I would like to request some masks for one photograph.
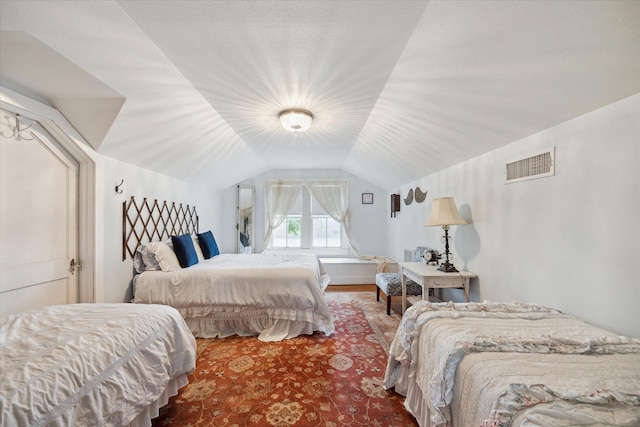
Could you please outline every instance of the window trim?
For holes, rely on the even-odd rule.
[[[277,246],[273,246],[274,235],[272,234],[267,248],[270,252],[277,251],[305,251],[327,255],[344,255],[348,254],[349,249],[343,225],[338,223],[340,230],[340,247],[317,247],[313,246],[313,217],[312,208],[313,196],[302,181],[300,184],[300,191],[299,195],[301,199],[301,214],[294,214],[290,216],[301,216],[301,224],[300,235],[301,247]],[[280,226],[287,223],[286,219]],[[325,214],[330,218],[329,214]]]

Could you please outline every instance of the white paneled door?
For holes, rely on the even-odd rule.
[[[74,303],[78,300],[77,248],[78,212],[77,204],[78,164],[38,123],[21,118],[16,127],[16,114],[2,110],[0,120],[0,316],[48,305]]]

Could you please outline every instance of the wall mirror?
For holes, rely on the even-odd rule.
[[[254,214],[255,192],[254,186],[247,186],[237,185],[237,198],[236,251],[238,253],[247,253],[249,254],[253,252],[254,238]]]

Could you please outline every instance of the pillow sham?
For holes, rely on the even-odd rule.
[[[198,263],[198,259],[197,255],[192,238],[190,234],[186,234],[182,235],[176,236],[171,236],[175,254],[178,260],[181,267],[185,268]]]
[[[135,270],[137,273],[141,273],[145,271],[144,262],[143,262],[141,250],[142,246],[141,246],[136,249],[136,250],[134,254],[133,261],[133,266]]]
[[[195,250],[198,258],[198,262],[200,262],[204,260],[204,256],[197,237],[198,236],[192,235],[192,238]]]
[[[140,245],[136,250],[134,257],[133,264],[135,269],[137,273],[141,273],[144,271],[153,271],[162,270],[154,254],[150,253],[147,245]]]
[[[161,270],[167,272],[181,269],[181,267],[177,257],[173,249],[165,242],[152,242],[147,244],[147,252],[153,256],[158,264]]]
[[[205,259],[209,259],[220,254],[219,249],[216,242],[214,237],[211,231],[209,231],[197,235],[199,243],[203,253]]]

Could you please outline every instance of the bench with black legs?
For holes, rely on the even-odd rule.
[[[377,273],[375,279],[377,287],[376,294],[377,301],[380,301],[380,293],[381,291],[386,295],[387,313],[389,316],[391,312],[391,298],[394,296],[402,296],[402,273]],[[407,282],[407,296],[422,296],[422,288],[419,284],[412,280],[408,279]]]

